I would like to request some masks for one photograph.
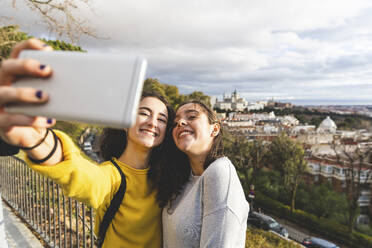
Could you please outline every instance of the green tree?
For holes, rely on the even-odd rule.
[[[168,99],[165,92],[164,85],[159,82],[158,79],[151,78],[147,78],[144,83],[143,90],[149,91],[153,91],[156,92],[162,96]]]
[[[10,25],[12,26],[8,26],[0,27],[0,62],[8,57],[9,57],[12,47],[17,43],[21,41],[26,40],[33,37],[19,30],[19,27],[15,25]],[[54,50],[82,51],[84,51],[81,47],[72,45],[63,41],[57,40],[49,40],[41,39],[49,45],[53,47]]]
[[[226,110],[218,108],[219,107],[214,107],[214,110],[218,113],[225,113],[226,111]]]
[[[158,79],[150,78],[149,78],[145,80],[144,85],[144,90],[150,91],[154,91],[161,95],[162,96],[175,108],[176,108],[180,105],[179,104],[185,101],[185,96],[179,93],[177,86],[165,84],[160,83]]]
[[[273,167],[279,171],[282,177],[285,190],[290,198],[290,208],[291,214],[295,208],[295,204],[296,194],[298,186],[302,180],[302,177],[306,170],[307,166],[304,156],[304,151],[302,147],[298,144],[293,141],[287,136],[283,132],[280,136],[276,137],[270,145],[269,148],[268,160]]]
[[[256,140],[249,142],[248,151],[247,153],[249,166],[252,170],[251,176],[249,181],[249,185],[251,184],[255,184],[256,176],[259,171],[260,170],[264,167],[266,160],[268,150],[267,149],[267,145],[265,145],[264,140],[260,139],[256,139]]]
[[[318,200],[316,199],[312,199],[310,194],[313,190],[313,188],[310,188],[306,187],[307,185],[303,183],[301,183],[298,188],[296,195],[296,202],[295,204],[297,209],[305,210],[309,212],[311,212],[308,208],[309,205],[313,206],[313,201]]]
[[[260,192],[267,196],[268,196],[273,199],[277,200],[281,202],[285,202],[288,200],[284,197],[287,197],[287,195],[282,193],[284,190],[282,184],[282,178],[279,172],[274,170],[267,170],[263,168],[256,175],[255,183],[255,187],[256,191]]]
[[[192,94],[186,95],[186,100],[185,98],[186,102],[188,100],[198,100],[202,102],[208,106],[211,107],[210,98],[207,94],[206,96],[203,92],[197,91],[193,91],[195,92],[190,93]]]
[[[210,97],[202,92],[198,91],[194,91],[193,93],[186,95],[180,94],[178,89],[176,86],[172,85],[164,84],[160,83],[158,79],[150,78],[149,78],[145,80],[144,85],[144,90],[153,91],[157,92],[165,98],[166,98],[171,105],[175,108],[176,108],[183,102],[191,100],[199,100],[206,104],[207,106],[211,107],[210,101]]]
[[[49,45],[53,47],[54,50],[71,51],[75,51],[86,52],[79,46],[75,46],[69,43],[59,40],[47,40],[41,39],[44,41]]]
[[[246,155],[249,153],[249,144],[246,139],[242,136],[234,136],[229,133],[225,133],[223,143],[224,141],[224,152],[229,158],[235,166],[240,176],[241,182],[246,194],[248,193],[249,189],[249,156]]]
[[[178,87],[177,86],[165,84],[165,90],[164,88],[165,93],[169,100],[172,105],[176,108],[183,102],[185,101],[185,96],[179,93]]]
[[[372,178],[372,165],[369,161],[372,153],[372,149],[368,147],[363,147],[359,146],[354,150],[348,149],[346,145],[342,145],[338,146],[334,143],[331,145],[336,155],[336,159],[338,164],[342,165],[345,174],[346,192],[348,212],[348,229],[351,234],[354,229],[354,224],[358,209],[358,200],[361,194],[362,190],[369,187],[370,181]]]
[[[13,46],[17,43],[23,40],[30,38],[26,33],[20,31],[18,26],[14,25],[10,26],[8,26],[0,27],[0,62],[4,59],[8,57]]]
[[[358,128],[360,128],[362,124],[362,119],[356,116],[349,116],[347,117],[341,121],[337,121],[337,124],[338,128],[346,130],[350,130]]]
[[[316,214],[318,217],[331,218],[331,217],[343,214],[347,208],[347,204],[345,196],[343,194],[335,192],[330,184],[323,184],[314,187],[310,192],[311,205],[309,201],[306,207],[305,205],[305,210],[312,213]]]
[[[236,167],[239,174],[243,187],[248,194],[250,184],[255,184],[256,180],[256,176],[258,172],[262,169],[265,163],[265,158],[267,151],[267,147],[262,140],[249,141],[243,136],[235,136],[230,133],[225,133],[223,142],[224,144],[224,153],[229,157],[232,162]]]

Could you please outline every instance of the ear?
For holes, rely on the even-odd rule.
[[[214,123],[212,126],[213,129],[212,130],[211,136],[214,137],[215,137],[219,134],[220,130],[220,124],[218,123]]]

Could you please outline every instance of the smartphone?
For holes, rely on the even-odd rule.
[[[20,79],[12,85],[15,87],[32,87],[48,93],[50,97],[49,101],[44,104],[14,104],[6,107],[6,112],[26,114],[32,116],[43,116],[60,120],[82,122],[101,125],[114,128],[126,128],[132,126],[135,122],[147,67],[147,62],[145,58],[138,56],[128,56],[124,54],[92,53],[57,51],[47,51],[25,50],[20,53],[20,58],[30,58],[38,60],[42,64],[49,65],[53,70],[52,76],[46,79],[29,77]]]

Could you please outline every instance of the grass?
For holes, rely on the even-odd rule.
[[[299,248],[302,246],[292,241],[287,241],[272,233],[264,231],[259,229],[251,228],[249,228],[251,227],[247,228],[246,237],[246,243],[245,248]]]

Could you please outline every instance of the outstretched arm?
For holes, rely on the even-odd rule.
[[[105,202],[106,198],[111,199],[113,194],[116,192],[120,184],[121,178],[117,170],[109,161],[99,165],[85,158],[81,155],[80,150],[74,143],[69,136],[60,131],[56,130],[55,131],[59,138],[60,138],[63,149],[63,161],[52,166],[41,165],[33,163],[30,159],[26,159],[27,164],[34,170],[50,178],[60,185],[62,186],[65,195],[71,197],[88,204],[94,208],[98,208],[101,204]]]
[[[54,141],[53,136],[50,132],[46,137],[46,128],[53,126],[55,124],[55,120],[42,117],[33,117],[25,115],[7,113],[4,107],[11,103],[33,104],[38,103],[44,103],[48,101],[48,96],[46,92],[31,88],[16,88],[11,85],[16,82],[18,78],[27,76],[34,77],[49,77],[52,73],[52,69],[47,65],[43,65],[38,61],[31,59],[19,59],[18,56],[22,50],[29,49],[49,51],[53,49],[41,41],[36,39],[30,39],[18,44],[13,48],[9,59],[3,61],[0,68],[0,138],[9,145],[27,148],[31,148],[40,143],[40,144],[33,149],[24,150],[30,157],[39,160],[45,158],[50,153],[54,146]],[[62,154],[61,145],[57,144],[56,150],[50,158],[44,163],[47,165],[55,164],[62,160]],[[41,143],[39,142],[44,138],[46,139]],[[12,149],[8,145],[7,150]]]
[[[12,103],[33,104],[37,103],[42,104],[48,101],[48,94],[37,89],[31,88],[16,88],[11,85],[16,84],[18,78],[27,76],[32,77],[49,77],[52,73],[52,68],[37,61],[32,59],[22,59],[18,58],[21,51],[25,49],[29,49],[49,51],[53,49],[41,41],[36,39],[30,39],[18,44],[13,48],[9,59],[3,61],[0,68],[0,138],[3,142],[0,143],[1,148],[1,154],[9,155],[17,151],[17,147],[25,148],[24,150],[29,157],[35,161],[46,160],[41,163],[33,163],[29,158],[27,161],[31,168],[47,176],[55,181],[62,186],[66,195],[73,197],[90,205],[96,208],[100,206],[120,182],[120,175],[116,172],[114,167],[109,164],[101,166],[97,166],[81,156],[79,149],[76,148],[66,135],[56,132],[61,137],[62,143],[54,137],[53,133],[46,130],[55,124],[55,120],[42,117],[33,117],[21,114],[6,113],[5,106]]]

